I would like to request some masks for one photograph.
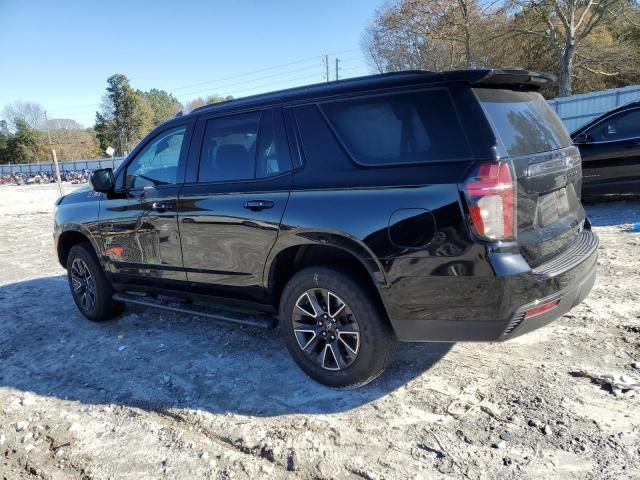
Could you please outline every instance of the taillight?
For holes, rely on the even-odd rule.
[[[475,233],[481,238],[492,241],[514,239],[514,209],[515,187],[508,162],[488,162],[479,164],[476,168],[475,173],[465,182],[464,187],[469,210],[471,225]]]

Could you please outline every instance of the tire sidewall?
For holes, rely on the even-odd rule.
[[[83,243],[71,247],[67,260],[67,275],[69,287],[74,301],[80,312],[88,319],[94,321],[102,321],[112,316],[112,304],[113,302],[111,298],[113,291],[111,287],[108,283],[100,266],[89,244]],[[96,300],[92,309],[87,309],[83,308],[80,300],[74,292],[73,288],[71,271],[72,263],[77,258],[81,259],[87,266],[94,281],[95,286]]]
[[[315,380],[325,385],[336,388],[353,388],[373,380],[384,371],[387,359],[387,353],[393,334],[386,319],[370,292],[360,286],[357,281],[347,275],[326,267],[311,267],[300,271],[290,280],[283,293],[280,305],[280,327],[284,341],[291,355],[302,370]],[[292,315],[297,301],[304,292],[314,288],[324,288],[339,296],[349,307],[357,320],[360,336],[359,350],[355,361],[343,370],[337,371],[324,370],[300,348],[296,339],[292,323]]]

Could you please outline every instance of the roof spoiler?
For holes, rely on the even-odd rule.
[[[448,81],[459,81],[468,83],[475,86],[495,88],[503,88],[526,91],[537,90],[545,86],[552,84],[556,80],[555,76],[551,74],[517,69],[479,69],[475,70],[463,70],[444,72],[442,73]]]

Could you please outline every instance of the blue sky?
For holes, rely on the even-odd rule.
[[[109,76],[115,73],[126,74],[134,87],[144,90],[155,87],[172,91],[180,101],[212,94],[241,96],[321,81],[323,72],[322,54],[329,53],[332,77],[335,56],[342,59],[343,77],[372,73],[359,47],[361,33],[371,20],[375,11],[385,0],[329,0],[307,1],[280,0],[266,1],[251,0],[203,1],[171,0],[141,1],[137,0],[81,1],[0,0],[0,43],[1,47],[0,110],[8,103],[17,100],[38,101],[48,110],[50,118],[72,118],[87,126],[92,125]]]

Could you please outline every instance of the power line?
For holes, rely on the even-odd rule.
[[[359,49],[347,49],[322,56],[318,55],[261,69],[250,71],[235,75],[178,87],[166,91],[173,92],[229,80],[289,66],[308,62],[314,60],[323,59],[326,64],[325,72],[325,76],[328,81],[328,59],[329,55],[334,55],[359,51]],[[232,88],[238,85],[245,84],[264,79],[311,69],[318,67],[314,65],[293,70],[260,77],[240,82],[236,82],[224,85],[220,85],[204,90],[182,93],[176,97],[180,98],[201,93],[210,92],[217,89]],[[80,111],[72,111],[72,110],[89,107],[100,107],[100,103],[79,105],[64,107],[64,111],[54,112],[56,117],[62,117],[66,115],[82,115],[96,112],[96,108],[90,110]],[[272,85],[271,83],[264,86],[253,87],[249,89],[243,89],[246,91]],[[286,81],[294,81],[299,79],[291,79]],[[277,82],[274,84],[281,84],[285,82]],[[300,78],[309,78],[310,76]]]
[[[299,60],[261,69],[250,71],[235,75],[197,83],[166,90],[169,92],[174,92],[203,85],[220,82],[241,77],[272,70],[323,58],[321,55],[314,56]],[[73,109],[79,108],[99,106],[100,102],[93,104],[88,104],[69,107],[65,107],[64,113],[70,113],[69,111]],[[331,55],[336,55],[342,53],[348,53],[360,50],[358,49],[349,49],[331,53]],[[315,66],[310,66],[288,72],[284,72],[280,74],[292,73],[297,71],[301,71],[306,69],[315,68]],[[211,89],[204,90],[195,92],[180,94],[180,96],[190,95],[213,90]],[[239,82],[242,83],[247,83],[251,81],[255,81],[270,77],[266,76],[257,79],[253,79],[246,82]],[[330,54],[325,54],[324,58],[327,60]],[[226,86],[222,85],[215,88],[225,88]],[[77,112],[80,113],[89,113],[87,112]],[[353,57],[348,60],[356,58],[357,57]],[[233,86],[240,83],[234,83]],[[272,75],[277,77],[278,74]]]
[[[364,65],[357,65],[359,66],[342,67],[340,67],[340,71],[347,71],[359,69],[365,69],[369,68],[368,66]]]
[[[317,60],[320,56],[315,56],[313,57],[308,57],[308,58],[288,63],[266,68],[231,76],[203,82],[186,86],[174,88],[167,91],[174,92],[180,90],[196,87],[204,85],[237,78],[262,72],[285,67],[306,62],[312,60]]]
[[[293,65],[315,60],[323,57],[320,55],[316,55],[314,56],[278,65],[257,70],[247,72],[227,77],[220,78],[186,86],[173,88],[166,91],[173,92],[180,90],[200,86],[206,84],[215,83],[253,74]],[[359,49],[348,49],[324,55],[335,55],[343,53],[348,53],[361,50]]]
[[[175,97],[180,98],[206,92],[210,92],[214,90],[219,90],[244,84],[251,83],[257,81],[289,74],[307,70],[319,68],[316,64],[311,66],[305,67],[298,69],[278,73],[243,81],[225,85],[219,85],[213,88],[208,88],[205,90],[201,90],[193,92],[189,92],[178,95]]]
[[[101,104],[99,103],[93,103],[91,104],[79,105],[71,107],[63,107],[69,110],[80,108],[84,108],[89,107],[98,106]]]
[[[238,94],[246,92],[252,91],[286,83],[295,82],[301,80],[308,79],[313,77],[318,78],[317,72],[312,74],[298,77],[290,79],[280,80],[282,81],[273,82],[251,87],[237,91],[237,90],[232,92]]]
[[[316,74],[308,75],[305,76],[292,79],[289,79],[273,83],[252,87],[251,88],[238,91],[235,92],[236,94],[263,88],[266,88],[275,85],[291,82],[293,82],[313,77],[318,77],[317,73]]]

